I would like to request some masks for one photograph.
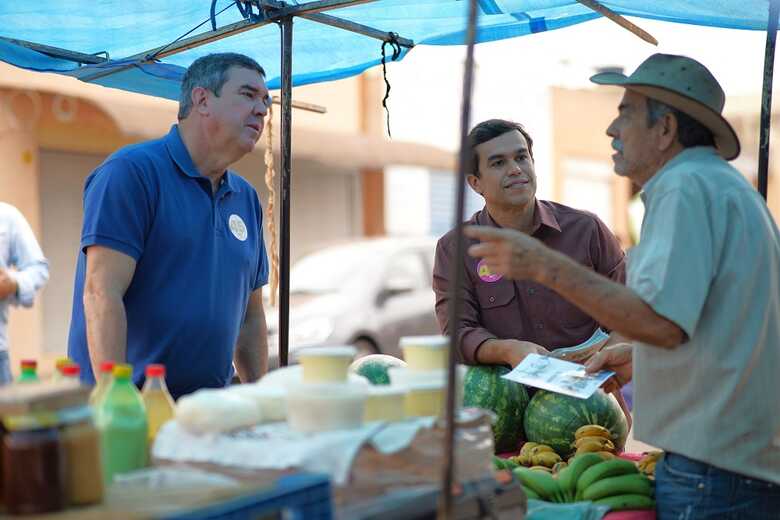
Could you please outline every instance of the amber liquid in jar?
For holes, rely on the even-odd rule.
[[[2,445],[2,466],[3,498],[8,514],[33,514],[51,512],[62,510],[65,506],[63,453],[57,428],[44,428],[31,430],[14,430],[6,431]]]

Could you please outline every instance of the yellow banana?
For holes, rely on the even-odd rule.
[[[532,457],[541,453],[546,452],[555,453],[552,447],[542,444],[538,444],[530,449],[527,453],[529,453]]]
[[[590,425],[585,425],[577,429],[575,433],[575,440],[583,437],[598,436],[607,438],[611,438],[611,434],[610,431],[602,426],[593,424],[588,424]]]
[[[577,448],[576,453],[578,455],[585,453],[595,452],[610,451],[614,450],[614,446],[610,441],[603,439],[610,444],[606,444],[601,442],[595,441],[584,442]]]
[[[549,468],[553,467],[556,463],[561,462],[561,457],[557,453],[551,452],[541,452],[531,456],[531,460],[534,465],[538,465],[545,466]]]
[[[519,453],[520,455],[527,453],[534,447],[540,445],[537,443],[531,442],[527,442],[523,444]]]
[[[578,448],[582,445],[588,443],[596,443],[602,446],[607,450],[614,450],[614,445],[610,439],[598,436],[589,436],[587,437],[582,437],[578,439],[577,438],[573,444],[573,447]]]

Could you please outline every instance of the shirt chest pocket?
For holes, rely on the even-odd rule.
[[[507,280],[503,280],[498,282],[486,283],[479,283],[476,287],[476,291],[480,307],[482,310],[494,309],[498,310],[499,308],[507,306],[515,299],[515,292],[513,283]]]

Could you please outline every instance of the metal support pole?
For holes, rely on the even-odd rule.
[[[768,173],[770,142],[772,92],[774,59],[778,21],[778,15],[780,11],[780,0],[770,0],[764,68],[762,100],[760,122],[760,132],[758,166],[758,190],[766,201],[768,186]]]
[[[280,366],[288,366],[289,338],[290,238],[290,199],[291,157],[292,69],[293,16],[288,16],[280,21],[282,43],[281,74],[281,179],[280,241],[280,282],[279,286],[280,296],[278,347],[279,351]]]
[[[450,306],[449,311],[450,344],[446,408],[446,428],[442,486],[438,516],[439,520],[450,520],[453,516],[453,490],[455,466],[455,424],[456,402],[456,362],[460,357],[457,331],[461,313],[462,301],[460,289],[464,276],[464,267],[462,259],[465,254],[465,240],[463,233],[465,198],[466,170],[470,152],[467,141],[467,137],[469,132],[474,70],[474,47],[476,36],[477,8],[477,0],[470,0],[466,36],[467,49],[462,88],[462,96],[460,146],[458,173],[456,180],[457,208],[455,217],[456,237],[456,261],[452,263],[449,293]]]

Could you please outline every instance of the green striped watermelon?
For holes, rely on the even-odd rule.
[[[373,354],[359,358],[352,363],[349,368],[349,372],[353,373],[366,377],[371,384],[376,385],[390,385],[390,380],[388,370],[391,367],[406,367],[406,362],[398,358],[389,355],[379,354]]]
[[[510,370],[502,366],[470,366],[464,378],[464,406],[481,408],[489,410],[496,414],[496,421],[493,427],[496,453],[508,452],[517,450],[523,437],[523,422],[524,412],[529,401],[528,395],[523,385],[501,377]]]
[[[542,390],[538,390],[531,400],[525,412],[524,429],[528,441],[550,445],[562,457],[567,457],[575,450],[570,446],[574,439],[575,430],[586,424],[598,424],[610,430],[616,449],[623,451],[628,433],[628,427],[625,415],[614,397],[598,389],[589,399],[580,399]]]

